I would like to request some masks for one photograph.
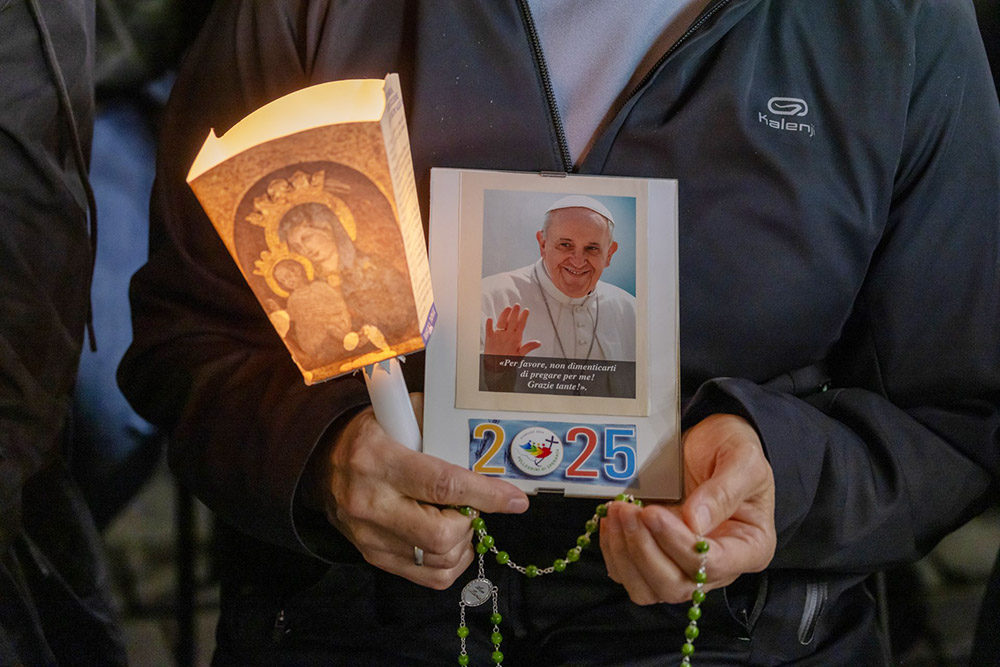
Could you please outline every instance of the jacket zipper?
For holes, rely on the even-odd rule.
[[[677,40],[655,63],[637,84],[633,88],[615,111],[616,116],[628,103],[651,79],[655,73],[672,54],[713,16],[732,1],[730,0],[721,0],[704,12]]]
[[[272,641],[276,644],[281,642],[284,636],[288,633],[286,616],[284,610],[285,609],[280,609],[277,614],[275,620],[272,630]]]
[[[827,598],[828,585],[825,581],[806,584],[806,597],[798,633],[799,642],[803,645],[808,645],[813,641],[816,628]]]
[[[517,0],[518,7],[527,32],[529,41],[540,76],[551,122],[556,135],[557,145],[564,172],[571,173],[574,168],[571,155],[547,66],[541,46],[537,30],[527,0]]]
[[[527,32],[529,41],[540,76],[549,114],[556,136],[558,149],[564,172],[571,173],[575,167],[573,163],[550,77],[538,34],[527,0],[517,0],[518,7]],[[615,115],[645,86],[660,67],[689,37],[700,29],[704,23],[724,7],[729,4],[730,0],[721,0],[699,17],[657,61],[625,98],[615,111]]]

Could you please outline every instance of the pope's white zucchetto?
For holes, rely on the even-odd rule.
[[[614,219],[611,213],[605,205],[593,198],[583,195],[569,195],[560,199],[551,205],[545,212],[546,215],[551,212],[556,210],[568,208],[585,208],[595,212],[607,219],[613,229],[615,224]]]

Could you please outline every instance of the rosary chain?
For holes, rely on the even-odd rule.
[[[491,551],[499,564],[505,565],[529,578],[563,571],[569,563],[577,561],[583,549],[590,544],[592,534],[598,530],[601,519],[607,515],[607,504],[599,504],[591,519],[586,522],[585,531],[577,540],[577,545],[568,550],[566,559],[556,559],[552,566],[540,568],[534,565],[522,566],[513,562],[507,553],[497,548],[493,537],[488,534],[484,521],[475,510],[469,507],[458,508],[462,514],[471,517],[473,529],[480,541],[474,546],[478,556],[478,580],[489,583],[493,606],[493,612],[490,619],[493,624],[493,632],[491,638],[494,648],[491,658],[498,667],[505,657],[499,648],[503,638],[498,627],[502,619],[498,605],[498,588],[485,578],[484,555]],[[704,588],[707,578],[707,554],[710,544],[699,534],[693,549],[699,556],[699,566],[693,578],[695,587],[691,597],[692,603],[687,615],[689,622],[685,630],[685,642],[681,647],[681,667],[691,667],[694,650],[694,641],[699,635],[698,621],[702,613],[700,607],[706,596]],[[461,646],[458,662],[460,666],[468,665],[470,660],[467,650],[466,639],[469,633],[465,618],[466,603],[463,599],[460,603],[460,624],[458,630]],[[614,500],[634,504],[641,507],[642,502],[628,494],[619,494]]]

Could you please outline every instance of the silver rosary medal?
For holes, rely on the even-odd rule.
[[[494,587],[491,581],[483,577],[477,577],[466,584],[461,593],[461,601],[466,605],[472,607],[477,607],[488,601],[492,596]]]

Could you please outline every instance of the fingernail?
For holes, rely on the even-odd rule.
[[[696,509],[695,513],[696,529],[699,535],[704,535],[708,530],[711,520],[711,514],[707,506],[701,505]]]
[[[522,513],[528,509],[529,503],[526,497],[520,496],[511,499],[508,503],[507,508],[507,512],[512,513]]]

